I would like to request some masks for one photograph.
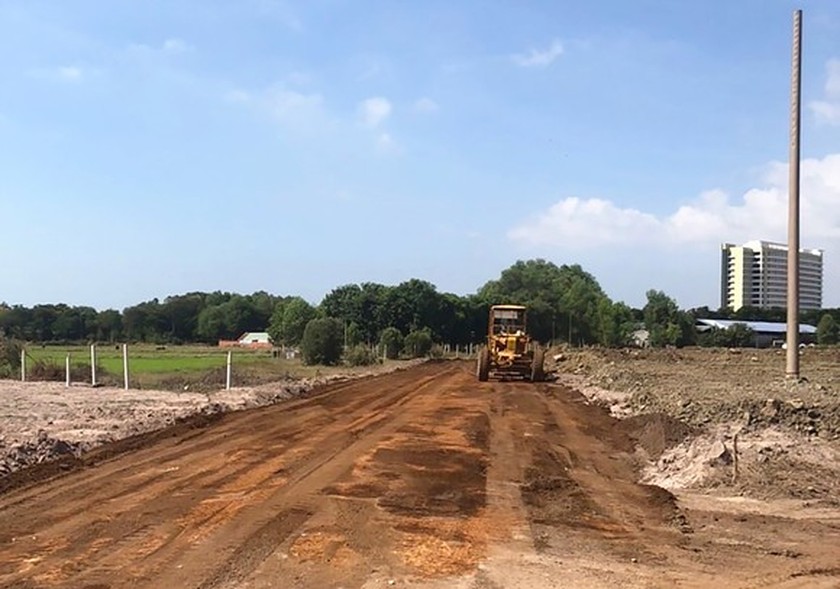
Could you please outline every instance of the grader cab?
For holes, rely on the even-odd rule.
[[[519,305],[495,305],[490,308],[486,346],[480,350],[477,365],[477,376],[479,381],[486,381],[491,377],[503,378],[507,377],[526,378],[536,382],[544,380],[544,351],[537,342],[532,341],[527,332],[527,308]]]

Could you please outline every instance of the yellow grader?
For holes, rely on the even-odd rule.
[[[544,381],[544,350],[528,336],[526,329],[527,308],[519,305],[495,305],[490,308],[486,346],[482,347],[479,353],[477,365],[477,376],[479,381],[487,381],[491,376],[501,378],[508,377],[527,378],[535,382]]]

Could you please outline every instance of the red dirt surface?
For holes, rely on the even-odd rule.
[[[99,589],[144,588],[365,588],[396,586],[484,589],[558,587],[838,587],[840,583],[840,514],[826,509],[814,514],[798,506],[744,505],[701,496],[681,504],[666,490],[638,483],[636,442],[645,436],[572,390],[558,385],[505,382],[477,383],[467,363],[430,363],[405,372],[327,387],[305,399],[180,425],[102,448],[61,468],[17,479],[16,487],[0,495],[0,587]]]

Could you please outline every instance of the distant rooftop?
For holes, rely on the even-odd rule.
[[[714,319],[697,319],[697,323],[711,328],[726,329],[736,324],[741,324],[745,325],[757,333],[778,334],[784,334],[788,331],[786,323],[782,322],[747,321]],[[815,334],[817,330],[814,326],[800,323],[800,333],[807,334]]]
[[[748,248],[754,250],[769,249],[773,249],[787,251],[788,249],[787,244],[763,240],[752,240],[743,244],[742,247]],[[819,249],[814,249],[800,248],[801,252],[819,256],[823,256],[823,250]],[[733,244],[723,244],[729,246]]]

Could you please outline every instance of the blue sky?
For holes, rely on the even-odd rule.
[[[542,257],[558,263],[578,263],[594,274],[611,297],[641,307],[647,288],[663,289],[684,307],[719,304],[719,244],[754,239],[785,240],[791,23],[793,9],[804,8],[803,141],[803,246],[825,249],[826,307],[840,304],[840,4],[830,0],[794,3],[783,0],[682,2],[659,0],[571,2],[319,1],[0,1],[0,301],[30,305],[49,301],[119,308],[147,299],[194,290],[300,294],[315,303],[335,285],[366,281],[393,283],[417,276],[455,293],[471,293],[517,259]]]

